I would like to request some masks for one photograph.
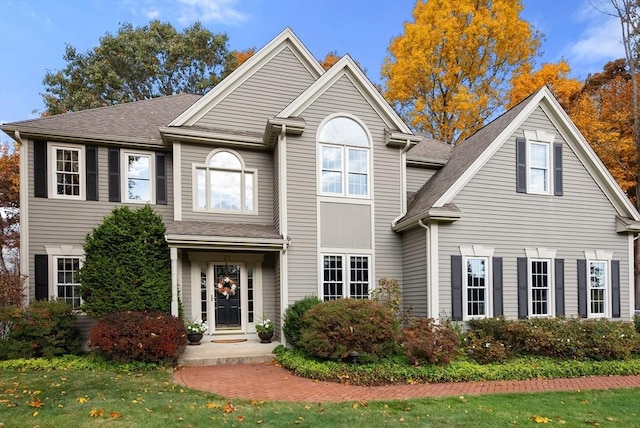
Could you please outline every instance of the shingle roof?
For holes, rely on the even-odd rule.
[[[427,137],[423,137],[422,141],[410,149],[407,153],[407,162],[415,162],[429,164],[439,164],[444,165],[449,159],[451,155],[452,147],[440,141]]]
[[[457,146],[453,148],[451,157],[447,164],[434,175],[417,193],[405,216],[398,222],[400,224],[424,217],[429,210],[440,198],[467,170],[524,108],[535,95],[534,93],[515,106],[476,132]]]
[[[274,226],[270,225],[245,224],[237,223],[205,222],[195,221],[179,221],[175,222],[168,222],[166,225],[166,235],[196,236],[224,237],[233,238],[251,238],[274,239],[283,239]]]
[[[178,94],[117,105],[22,121],[3,124],[0,128],[8,133],[17,130],[26,135],[31,134],[56,135],[61,137],[102,139],[106,141],[116,141],[161,144],[162,139],[158,128],[165,126],[198,100],[202,96],[189,94]]]

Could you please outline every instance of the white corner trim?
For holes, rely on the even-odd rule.
[[[584,255],[585,259],[590,260],[594,260],[611,261],[613,258],[613,251],[609,251],[600,249],[596,249],[594,250],[585,250]]]
[[[16,131],[18,146],[20,151],[19,166],[19,174],[20,180],[19,184],[20,216],[19,224],[20,228],[20,246],[19,250],[20,264],[20,274],[27,279],[24,283],[24,296],[23,303],[28,304],[30,300],[29,271],[30,266],[29,251],[29,182],[30,178],[29,169],[29,146],[28,142],[23,142],[18,131]]]
[[[430,283],[429,294],[429,301],[428,303],[429,311],[428,315],[437,321],[440,319],[439,282],[439,235],[438,222],[429,222],[429,230],[427,230],[431,254],[426,256],[430,258],[430,270],[428,274]]]
[[[536,131],[528,130],[524,130],[525,139],[528,141],[535,141],[551,143],[555,142],[555,134],[544,130],[534,130]]]
[[[460,255],[468,257],[492,257],[495,250],[495,248],[487,247],[480,245],[460,245]]]
[[[525,248],[525,253],[527,258],[544,259],[553,259],[556,257],[557,249],[549,249],[541,247],[536,248]]]
[[[182,156],[182,150],[181,143],[177,142],[174,142],[173,147],[173,177],[174,221],[182,221]]]

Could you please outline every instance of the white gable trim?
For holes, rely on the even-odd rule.
[[[328,71],[318,79],[315,83],[310,86],[290,104],[276,116],[279,118],[297,117],[314,102],[329,88],[333,85],[343,76],[347,77],[361,93],[376,112],[384,121],[388,127],[398,129],[407,134],[414,134],[386,101],[360,69],[354,61],[346,54]]]
[[[306,47],[300,41],[290,28],[287,28],[277,36],[200,99],[170,123],[169,127],[187,126],[195,124],[201,118],[265,65],[285,49],[289,48],[316,80],[323,74],[324,70]]]
[[[498,136],[490,145],[456,181],[434,204],[433,207],[441,207],[451,202],[464,187],[513,134],[532,113],[539,106],[543,109],[568,144],[615,208],[620,213],[640,222],[640,215],[619,187],[611,175],[557,101],[549,89],[545,86],[535,95],[516,117]]]

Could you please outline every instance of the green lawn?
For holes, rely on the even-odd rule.
[[[464,427],[538,426],[542,422],[555,426],[579,427],[590,426],[640,427],[640,389],[601,391],[587,391],[471,396],[436,399],[431,398],[367,403],[348,402],[335,404],[229,401],[219,396],[188,389],[172,383],[170,369],[129,372],[75,369],[65,370],[26,370],[3,369],[0,373],[0,427],[164,427],[256,426],[275,427],[299,426],[354,427],[369,426]]]

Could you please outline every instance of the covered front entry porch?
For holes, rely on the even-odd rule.
[[[281,337],[282,289],[280,274],[281,261],[289,243],[271,226],[192,222],[174,222],[168,224],[166,238],[170,248],[172,271],[172,313],[182,316],[185,322],[204,321],[209,327],[203,342],[217,341],[226,344],[233,341],[238,343],[254,341],[258,343],[256,325],[268,317],[275,325],[275,341]]]

